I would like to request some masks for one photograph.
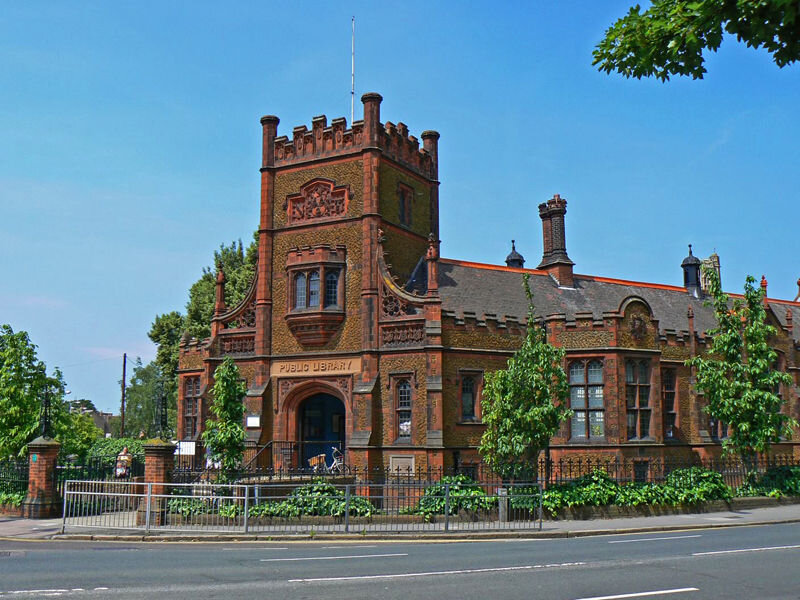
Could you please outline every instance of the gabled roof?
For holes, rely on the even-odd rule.
[[[522,273],[529,273],[537,317],[563,313],[568,320],[574,320],[577,313],[591,313],[598,321],[605,312],[617,312],[626,299],[633,296],[640,297],[649,304],[661,330],[689,331],[687,312],[690,306],[695,314],[695,329],[699,332],[707,331],[716,325],[712,307],[704,306],[703,300],[693,297],[682,287],[621,280],[575,274],[573,288],[559,288],[554,279],[544,271],[465,262],[447,259],[439,259],[439,290],[443,310],[458,313],[473,312],[477,315],[496,314],[498,318],[512,316],[522,320],[526,317],[527,304],[522,283]],[[781,324],[785,325],[787,307],[793,311],[795,341],[800,341],[800,303],[770,300],[771,305]]]

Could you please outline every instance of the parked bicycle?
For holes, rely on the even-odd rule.
[[[332,445],[332,461],[330,465],[327,464],[326,459],[326,454],[322,453],[308,459],[309,466],[314,473],[342,474],[344,470],[344,455],[339,449]]]

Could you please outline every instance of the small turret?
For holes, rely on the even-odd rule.
[[[702,293],[700,278],[700,273],[701,261],[692,254],[692,245],[689,243],[689,255],[680,263],[684,273],[684,286],[689,294],[695,297],[700,297]]]
[[[505,260],[507,266],[510,267],[523,268],[525,261],[524,257],[516,251],[515,244],[515,240],[512,239],[512,250],[508,255]]]

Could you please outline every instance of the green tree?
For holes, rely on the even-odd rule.
[[[144,432],[147,438],[157,437],[158,431],[158,401],[163,389],[161,370],[154,360],[143,366],[141,359],[137,357],[134,365],[130,383],[126,390],[126,429],[132,436],[138,436],[139,432]]]
[[[735,35],[737,40],[755,48],[765,47],[780,68],[800,60],[800,3],[796,0],[653,0],[651,6],[643,12],[638,4],[609,28],[593,52],[593,64],[606,73],[615,71],[627,77],[655,77],[665,82],[673,75],[690,76],[694,79],[702,79],[705,72],[703,50],[717,51],[725,33]]]
[[[70,412],[64,419],[59,421],[58,430],[55,437],[62,442],[61,455],[66,456],[75,455],[81,460],[85,458],[88,452],[95,442],[103,437],[103,431],[95,425],[93,418],[90,414],[78,412]]]
[[[240,371],[233,360],[227,356],[216,369],[214,376],[215,382],[212,389],[213,400],[210,410],[214,418],[207,421],[202,437],[209,451],[211,460],[221,464],[221,480],[230,481],[243,460],[245,433],[243,425],[245,386],[241,379]]]
[[[42,402],[45,393],[49,394],[51,405],[51,421],[54,432],[64,433],[65,429],[61,425],[68,414],[64,400],[64,386],[61,374],[57,369],[49,377],[44,363],[38,359],[35,345],[31,343],[28,334],[23,331],[15,333],[9,325],[3,325],[0,329],[0,459],[15,456],[24,456],[29,442],[39,435],[39,426]]]
[[[550,439],[558,430],[562,422],[571,416],[572,412],[566,405],[569,389],[566,375],[562,367],[565,351],[547,343],[545,330],[535,317],[533,299],[529,284],[529,276],[525,273],[523,281],[528,302],[528,324],[526,336],[521,348],[508,360],[507,369],[486,373],[482,399],[482,416],[486,429],[482,437],[479,450],[485,462],[505,479],[514,478],[537,477],[538,458],[541,451],[548,447]]]
[[[94,404],[91,400],[82,398],[80,399],[69,400],[68,404],[70,412],[98,412]]]
[[[749,472],[753,474],[758,453],[768,451],[771,444],[791,435],[791,428],[797,425],[796,421],[781,412],[784,402],[778,394],[781,385],[788,386],[792,384],[792,376],[776,369],[778,355],[769,342],[777,330],[768,324],[763,291],[752,276],[747,277],[744,288],[744,298],[731,300],[722,290],[716,270],[705,268],[704,272],[708,278],[710,299],[706,302],[713,306],[718,325],[708,333],[712,336],[712,345],[708,355],[691,359],[686,364],[696,369],[696,388],[704,394],[707,401],[706,413],[730,427],[728,437],[722,441],[724,453],[739,455]]]

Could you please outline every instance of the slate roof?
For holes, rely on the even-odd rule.
[[[661,330],[688,331],[687,310],[691,306],[695,315],[695,329],[702,333],[716,326],[712,308],[704,306],[703,301],[688,294],[684,288],[579,275],[574,275],[575,289],[559,288],[551,277],[543,271],[520,269],[441,259],[439,265],[439,292],[442,299],[442,309],[460,315],[465,312],[473,312],[479,317],[485,314],[496,314],[499,319],[510,315],[522,321],[526,318],[527,304],[522,283],[522,273],[531,273],[530,281],[537,316],[564,313],[568,320],[574,320],[577,313],[591,313],[595,319],[601,319],[604,312],[616,312],[627,298],[634,296],[644,299],[650,306]],[[795,341],[800,341],[800,304],[770,301],[781,324],[785,325],[787,307],[793,311]]]

